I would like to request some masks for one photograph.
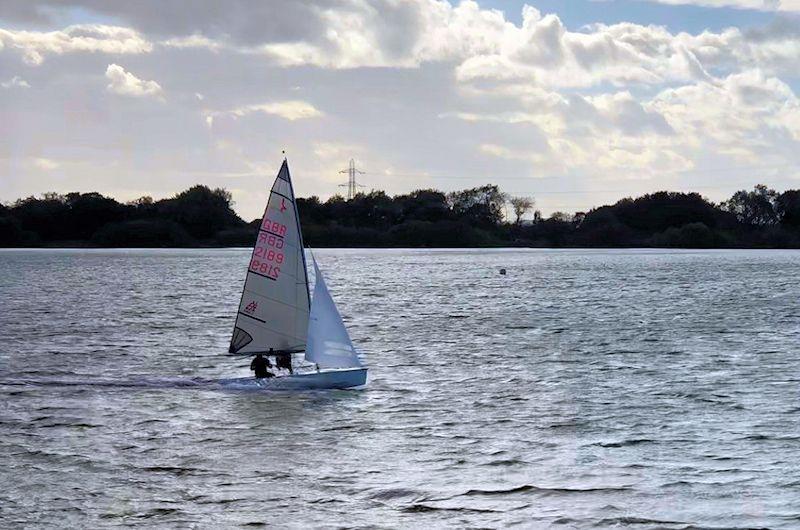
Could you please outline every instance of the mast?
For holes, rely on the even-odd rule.
[[[302,261],[302,283],[305,289],[306,295],[307,307],[310,314],[311,302],[308,277],[307,272],[307,266],[305,252],[305,246],[303,240],[302,229],[300,221],[299,212],[296,206],[295,197],[293,186],[289,172],[287,159],[284,157],[283,164],[286,166],[290,195],[294,204],[294,209],[295,219],[299,241],[299,251]]]

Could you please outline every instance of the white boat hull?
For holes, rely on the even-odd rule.
[[[366,384],[367,368],[356,368],[354,369],[330,370],[312,372],[296,373],[292,375],[278,376],[271,378],[256,379],[252,377],[221,380],[220,383],[229,388],[253,390],[260,388],[271,390],[306,390],[329,389],[344,389],[362,386]]]

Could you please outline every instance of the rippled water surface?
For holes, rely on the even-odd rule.
[[[0,526],[141,526],[398,527],[651,528],[736,527],[800,528],[800,253],[787,251],[485,251],[321,250],[316,253],[354,340],[371,370],[365,390],[300,393],[237,392],[217,383],[220,379],[248,375],[247,359],[225,355],[249,250],[67,251],[0,251]]]

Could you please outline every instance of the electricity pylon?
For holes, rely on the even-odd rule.
[[[348,169],[341,170],[339,173],[348,173],[348,182],[345,184],[340,184],[339,187],[347,186],[348,189],[347,194],[347,200],[352,200],[357,193],[357,187],[365,187],[356,181],[356,173],[364,174],[364,172],[356,169],[354,160],[350,159],[349,165]]]

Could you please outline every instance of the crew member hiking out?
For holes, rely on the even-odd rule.
[[[259,379],[263,378],[267,378],[274,377],[274,375],[266,369],[272,365],[268,358],[264,358],[262,354],[258,353],[255,358],[251,361],[250,369],[255,371],[255,377]]]

